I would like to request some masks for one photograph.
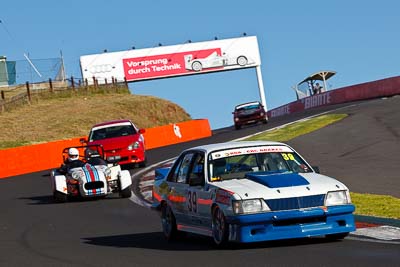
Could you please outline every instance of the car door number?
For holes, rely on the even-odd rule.
[[[197,196],[196,192],[188,191],[188,208],[189,212],[192,212],[197,213]]]

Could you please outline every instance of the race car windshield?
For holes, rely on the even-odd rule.
[[[94,130],[90,133],[89,140],[93,141],[105,139],[110,138],[114,138],[118,137],[132,135],[137,133],[132,125],[117,125],[119,126],[115,126]]]
[[[242,107],[236,109],[238,112],[250,110],[259,109],[260,107],[260,105],[258,104],[253,104],[255,105],[250,105]]]
[[[240,179],[245,178],[246,173],[253,172],[258,172],[271,173],[269,174],[290,172],[299,173],[312,172],[311,168],[308,166],[300,156],[293,152],[275,152],[271,153],[260,153],[240,155],[220,158],[211,160],[209,164],[209,176],[211,181],[217,181],[233,179]]]

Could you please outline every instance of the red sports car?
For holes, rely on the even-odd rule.
[[[261,121],[263,123],[267,123],[268,119],[267,114],[263,106],[260,102],[256,101],[252,102],[250,102],[241,104],[236,106],[233,112],[232,112],[234,116],[234,125],[236,129],[240,129],[243,125],[256,123]]]
[[[98,144],[103,146],[106,158],[111,161],[118,161],[120,165],[133,164],[138,164],[140,168],[146,166],[146,158],[145,143],[143,135],[142,135],[146,130],[137,128],[136,125],[129,120],[115,120],[101,123],[94,125],[90,131],[88,140],[82,140],[89,145],[96,145]]]

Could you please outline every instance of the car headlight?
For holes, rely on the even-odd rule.
[[[233,201],[233,212],[236,214],[241,214],[256,213],[261,212],[270,211],[270,209],[263,199],[251,199],[247,200]]]
[[[350,201],[350,197],[346,190],[343,190],[339,191],[334,191],[328,192],[325,198],[325,206],[330,206],[339,205],[348,204],[352,201]]]
[[[140,144],[137,140],[136,142],[128,146],[128,150],[138,149],[140,146]]]
[[[128,150],[138,149],[140,146],[140,145],[139,141],[134,142],[136,143],[131,144],[128,146]]]

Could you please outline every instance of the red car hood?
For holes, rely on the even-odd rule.
[[[97,144],[102,145],[105,151],[114,150],[125,149],[130,145],[137,141],[138,141],[139,135],[134,135],[132,136],[127,136],[112,138],[105,139],[89,142],[89,145]]]

